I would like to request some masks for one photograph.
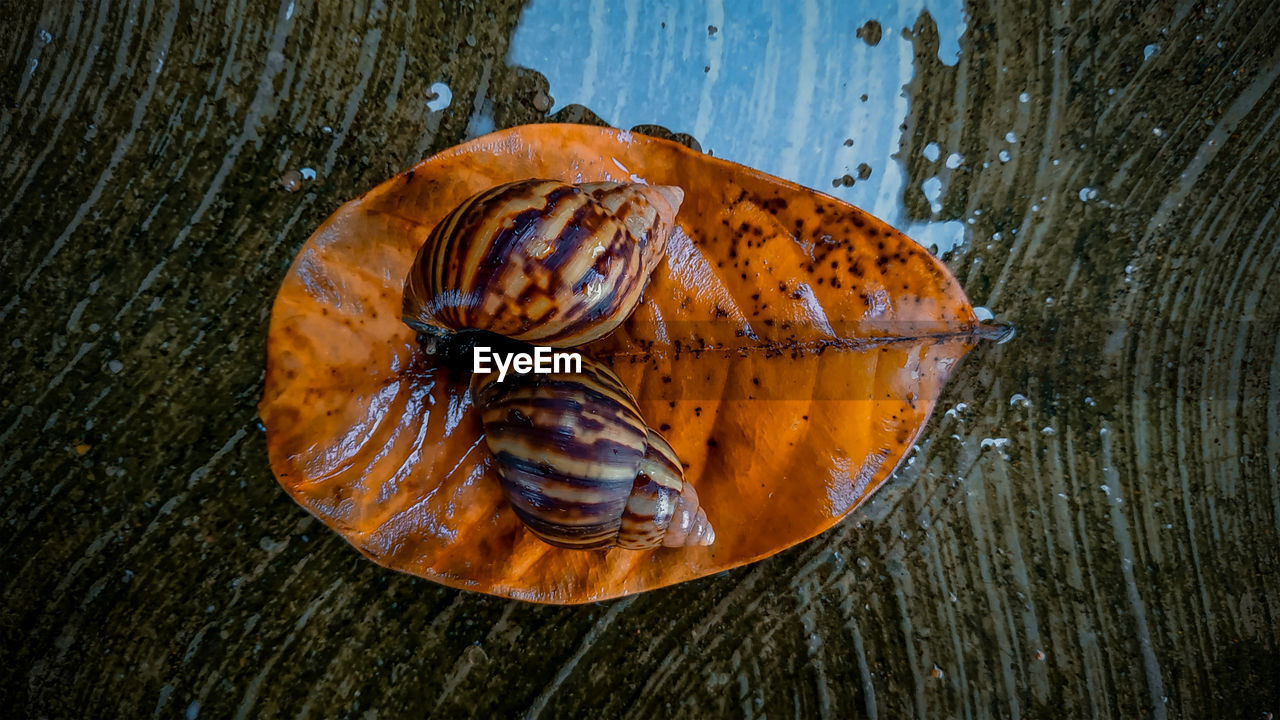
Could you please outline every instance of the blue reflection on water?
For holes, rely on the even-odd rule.
[[[965,24],[961,0],[854,1],[818,0],[734,4],[728,11],[720,0],[709,0],[700,8],[679,0],[617,3],[533,0],[525,9],[511,44],[508,62],[537,70],[547,77],[556,109],[571,103],[584,105],[617,128],[651,123],[694,135],[706,151],[834,195],[866,209],[907,232],[923,244],[945,251],[964,239],[962,222],[907,223],[902,202],[905,174],[896,158],[908,104],[902,88],[912,78],[913,47],[902,35],[926,9],[938,24],[941,62],[955,65]],[[856,35],[869,19],[882,25],[882,39],[873,47]],[[871,168],[870,178],[833,188],[833,180],[847,175],[857,179],[861,163]]]

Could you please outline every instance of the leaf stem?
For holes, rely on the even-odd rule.
[[[1011,340],[1016,334],[1016,329],[1013,324],[1008,322],[991,320],[992,321],[979,322],[975,327],[972,334],[979,339],[995,341],[998,344],[1004,344]]]

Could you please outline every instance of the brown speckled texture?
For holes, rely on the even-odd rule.
[[[199,3],[54,0],[0,5],[0,227],[0,325],[0,480],[0,707],[18,717],[567,717],[1259,717],[1280,711],[1280,293],[1279,6],[1271,2],[970,2],[959,64],[940,64],[932,19],[923,14],[908,35],[918,51],[904,146],[911,216],[935,216],[918,187],[925,176],[945,178],[939,219],[971,219],[966,244],[945,258],[971,297],[1021,326],[1014,343],[974,351],[953,380],[911,463],[865,507],[826,534],[754,566],[616,602],[567,608],[535,606],[452,590],[374,566],[294,504],[273,480],[256,416],[270,300],[300,244],[340,204],[431,153],[463,140],[476,108],[489,107],[498,128],[544,118],[554,91],[538,73],[504,63],[520,3]],[[423,110],[436,80],[453,89],[447,110]],[[570,106],[553,114],[560,121],[595,121],[590,110]],[[1008,163],[994,159],[1011,127],[1018,138]],[[871,27],[847,29],[849,43],[871,43]],[[942,155],[932,162],[920,150],[936,140]],[[970,161],[955,169],[943,163],[955,151]],[[886,27],[875,51],[898,38]]]

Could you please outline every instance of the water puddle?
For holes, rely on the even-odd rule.
[[[938,24],[940,61],[954,66],[966,27],[961,0],[767,2],[730,8],[715,0],[690,13],[679,0],[658,0],[641,9],[634,3],[584,6],[570,0],[533,0],[524,11],[511,42],[508,63],[537,70],[548,78],[553,112],[569,104],[583,105],[617,128],[653,123],[694,136],[706,152],[821,190],[870,211],[941,254],[963,241],[964,225],[961,221],[911,222],[902,203],[906,178],[898,153],[909,108],[903,89],[913,78],[913,44],[901,34],[926,10]],[[941,194],[940,182],[934,179],[928,190],[934,198]]]

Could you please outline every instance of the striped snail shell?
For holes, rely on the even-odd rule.
[[[497,373],[473,378],[472,390],[506,498],[521,521],[540,539],[563,548],[589,549],[613,546],[635,550],[712,544],[715,535],[692,485],[683,479],[683,469],[670,444],[643,421],[633,396],[612,371],[583,357],[582,373],[509,375],[499,383]]]
[[[520,341],[559,347],[579,345],[601,337],[622,323],[637,305],[651,273],[663,257],[684,193],[679,187],[599,182],[574,185],[552,180],[527,179],[498,186],[470,197],[441,220],[419,251],[406,279],[402,314],[407,325],[434,338],[465,329],[487,330]]]

